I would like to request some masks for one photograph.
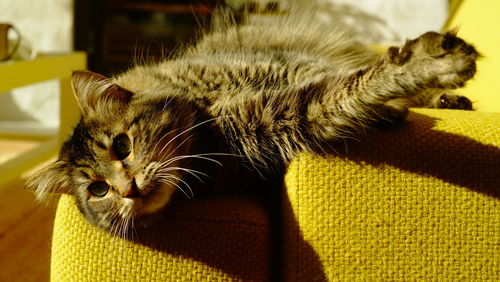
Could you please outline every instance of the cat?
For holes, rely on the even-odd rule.
[[[291,11],[287,14],[235,25],[222,13],[216,25],[197,42],[175,57],[155,64],[138,65],[112,78],[88,71],[75,71],[72,78],[73,91],[81,111],[81,118],[60,151],[58,160],[42,169],[27,180],[26,187],[35,192],[38,199],[44,200],[52,193],[65,193],[75,197],[79,208],[88,221],[105,230],[116,232],[130,221],[156,215],[167,206],[175,192],[192,197],[192,178],[217,180],[233,162],[257,171],[265,177],[272,167],[285,165],[300,152],[318,152],[332,142],[352,137],[367,128],[402,123],[410,106],[472,109],[472,104],[467,98],[448,92],[464,85],[476,73],[476,61],[480,56],[474,47],[458,37],[454,31],[444,33],[428,32],[413,40],[409,40],[401,47],[391,47],[381,56],[357,41],[347,29],[340,26],[330,26],[315,19],[314,11]]]

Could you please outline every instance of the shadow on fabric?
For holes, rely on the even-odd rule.
[[[468,137],[434,129],[437,119],[420,113],[411,112],[408,118],[408,122],[402,127],[397,129],[371,132],[365,136],[358,142],[350,142],[345,146],[336,146],[337,156],[357,162],[365,162],[374,166],[385,165],[390,165],[402,170],[426,176],[434,177],[455,185],[467,188],[493,197],[500,198],[500,185],[490,185],[494,183],[500,183],[500,149],[495,146],[481,143]]]
[[[319,257],[309,243],[304,240],[283,184],[282,176],[267,182],[256,199],[245,195],[216,197],[207,200],[184,202],[172,206],[168,211],[164,222],[140,233],[137,242],[156,250],[195,260],[228,273],[236,279],[249,280],[280,280],[284,277],[301,277],[304,272],[308,272],[306,276],[316,281],[326,281],[324,268]],[[396,129],[368,132],[361,140],[333,145],[330,154],[359,163],[363,162],[374,166],[389,165],[410,172],[432,177],[494,197],[500,198],[499,186],[494,186],[490,183],[500,183],[499,170],[483,168],[500,168],[500,149],[492,145],[483,144],[471,138],[434,129],[437,120],[433,117],[418,113],[412,112],[406,125]],[[287,241],[291,238],[295,241],[291,243],[297,248],[297,258],[282,259],[283,249],[289,247]],[[297,263],[292,266],[288,265],[285,269],[294,269],[296,273],[281,274],[284,261]],[[286,239],[283,235],[283,225],[287,228],[286,233],[295,235]]]

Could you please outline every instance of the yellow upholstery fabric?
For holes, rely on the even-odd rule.
[[[303,155],[293,161],[286,176],[283,204],[283,263],[275,266],[270,260],[270,228],[268,218],[255,202],[239,198],[199,200],[172,207],[167,220],[134,242],[113,237],[86,223],[70,197],[65,196],[60,199],[54,227],[51,274],[52,281],[209,281],[232,280],[258,281],[269,280],[271,267],[281,267],[284,281],[359,280],[481,280],[500,281],[500,114],[444,110],[414,110],[404,128],[383,132],[372,132],[363,140],[336,147],[340,154],[326,157]],[[459,35],[474,44],[485,57],[478,64],[478,74],[461,93],[471,98],[480,111],[500,112],[500,80],[497,76],[500,59],[500,37],[496,35],[499,25],[500,0],[468,0],[463,3],[449,22],[448,27],[460,26]]]
[[[351,281],[355,279],[391,281],[423,280],[428,281],[454,280],[477,281],[481,280],[500,281],[500,114],[449,110],[412,110],[408,122],[403,128],[381,132],[371,132],[359,142],[354,141],[337,147],[338,155],[325,157],[304,154],[293,161],[286,176],[286,190],[284,202],[284,249],[283,274],[286,281],[307,281],[330,280]]]
[[[120,239],[98,229],[86,222],[76,207],[73,198],[64,195],[59,203],[55,221],[52,250],[51,281],[223,281],[227,280],[264,281],[269,279],[269,223],[260,206],[248,199],[234,197],[205,200],[198,200],[171,207],[165,220],[155,226],[145,234],[135,235],[139,238],[134,242]]]
[[[498,14],[500,10],[500,1],[494,0],[465,0],[456,2],[461,2],[456,10],[450,18],[447,24],[446,28],[451,28],[458,27],[459,31],[458,35],[475,45],[484,58],[480,59],[477,64],[477,73],[474,79],[467,83],[466,87],[457,91],[464,94],[472,100],[476,109],[481,111],[500,112],[500,95],[498,95],[500,87],[500,80],[498,74],[498,70],[500,67],[500,36],[498,36],[498,31],[500,27],[500,18]]]

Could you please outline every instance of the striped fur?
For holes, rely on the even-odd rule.
[[[355,36],[346,27],[329,25],[317,19],[314,10],[291,8],[287,14],[262,18],[248,18],[245,24],[233,25],[228,15],[220,14],[212,31],[204,35],[196,45],[187,48],[176,57],[159,63],[136,66],[111,79],[89,72],[76,72],[73,79],[73,87],[82,112],[82,118],[61,151],[59,160],[31,178],[26,184],[43,200],[49,192],[73,194],[78,200],[80,208],[87,218],[96,225],[119,234],[132,225],[134,219],[157,213],[167,204],[176,189],[191,197],[194,178],[212,179],[215,183],[229,166],[227,162],[232,161],[253,168],[264,176],[275,166],[283,166],[299,152],[308,151],[316,152],[336,140],[353,137],[366,128],[383,123],[396,123],[404,119],[409,106],[442,107],[443,94],[456,97],[446,91],[462,86],[475,72],[476,50],[451,32],[444,34],[429,32],[414,40],[407,41],[403,47],[391,47],[384,55],[378,55],[355,40]],[[128,134],[133,145],[130,154],[124,160],[117,159],[113,143],[119,134]],[[111,189],[103,198],[89,194],[88,186],[97,181],[106,182]],[[135,187],[139,197],[127,197],[127,187]]]

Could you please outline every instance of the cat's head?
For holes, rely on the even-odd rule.
[[[72,195],[76,198],[81,211],[91,222],[105,229],[111,229],[125,223],[129,219],[157,212],[167,204],[175,190],[182,186],[180,179],[189,159],[185,157],[189,152],[192,145],[189,137],[194,118],[188,109],[189,105],[173,98],[165,99],[165,95],[146,95],[139,93],[133,93],[115,84],[109,79],[91,72],[80,71],[74,73],[72,80],[73,91],[77,99],[81,112],[81,118],[71,135],[63,145],[57,161],[45,167],[32,176],[26,183],[27,188],[34,191],[39,199],[43,201],[51,193],[64,193]]]

